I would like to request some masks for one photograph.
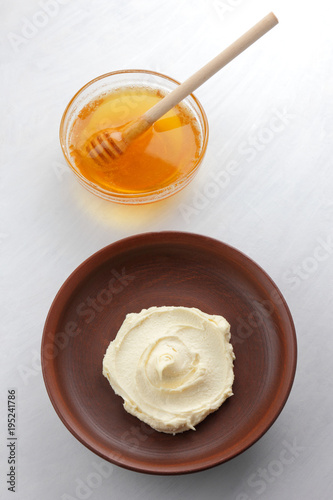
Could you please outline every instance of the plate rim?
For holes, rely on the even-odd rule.
[[[215,238],[197,233],[182,231],[163,231],[150,231],[129,236],[117,240],[101,248],[82,261],[68,276],[62,284],[52,301],[45,320],[41,342],[41,365],[43,378],[48,396],[56,413],[69,432],[82,444],[92,452],[109,462],[132,471],[154,475],[179,475],[203,471],[231,460],[251,447],[267,432],[277,419],[282,411],[289,397],[294,382],[297,366],[297,339],[295,325],[288,305],[283,295],[277,285],[264,269],[245,253],[235,247]],[[82,281],[77,279],[84,268],[88,268],[87,276],[91,271],[90,267],[97,261],[93,269],[98,268],[109,258],[118,253],[123,246],[129,250],[136,247],[137,242],[147,245],[154,243],[166,243],[161,239],[175,240],[167,243],[179,244],[183,243],[180,238],[183,236],[196,241],[200,240],[205,248],[210,245],[221,247],[249,264],[266,279],[277,293],[281,302],[278,306],[279,310],[282,306],[287,316],[290,329],[288,337],[288,351],[290,355],[289,371],[289,378],[285,382],[283,396],[280,395],[279,401],[274,413],[265,423],[261,430],[251,439],[236,450],[223,457],[206,460],[207,463],[197,463],[191,462],[182,466],[183,464],[174,466],[168,465],[157,466],[148,468],[146,464],[135,466],[133,458],[129,464],[125,456],[116,452],[117,458],[113,458],[103,453],[101,445],[97,450],[91,442],[87,442],[87,432],[82,436],[68,420],[68,411],[63,413],[64,405],[59,405],[59,398],[55,397],[52,387],[52,377],[49,372],[50,360],[45,357],[44,353],[47,334],[49,330],[48,325],[52,319],[59,300],[63,298],[63,292],[71,282],[78,284]],[[101,257],[103,261],[98,263]],[[95,446],[99,443],[95,440]],[[189,244],[188,239],[185,244]]]

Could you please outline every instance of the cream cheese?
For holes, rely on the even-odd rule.
[[[103,374],[109,381],[114,391],[124,399],[124,409],[158,431],[175,434],[190,429],[196,430],[194,426],[200,422],[210,413],[218,409],[225,400],[233,394],[232,387],[234,379],[233,362],[235,358],[230,340],[230,324],[221,316],[207,314],[195,308],[177,307],[168,306],[145,309],[138,313],[132,313],[127,315],[114,341],[110,343],[103,360]]]

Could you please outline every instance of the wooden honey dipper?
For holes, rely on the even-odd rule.
[[[123,128],[113,129],[109,128],[95,133],[87,142],[85,147],[88,155],[98,163],[103,165],[111,160],[109,159],[115,159],[125,152],[130,143],[151,127],[154,123],[175,106],[236,57],[271,29],[279,22],[276,16],[271,12],[213,59],[200,69],[141,116],[127,125]]]

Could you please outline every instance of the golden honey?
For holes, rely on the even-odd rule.
[[[99,131],[121,127],[142,115],[147,110],[165,96],[161,91],[146,87],[136,85],[117,89],[87,104],[80,112],[74,122],[69,137],[70,153],[77,169],[83,177],[105,190],[121,194],[136,194],[147,193],[161,189],[175,183],[193,170],[200,156],[202,145],[202,137],[196,120],[190,109],[185,104],[180,103],[160,119],[141,136],[135,139],[118,159],[110,159],[108,163],[102,166],[95,161],[87,154],[86,147],[90,137]]]

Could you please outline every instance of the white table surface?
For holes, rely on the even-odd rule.
[[[11,2],[1,1],[1,294],[1,367],[0,430],[1,498],[67,500],[72,498],[163,500],[226,499],[230,500],[331,499],[333,483],[332,425],[333,277],[333,115],[333,62],[330,0],[309,1],[211,0],[94,0],[18,0]],[[180,476],[150,476],[107,465],[103,477],[95,468],[107,464],[77,441],[59,420],[46,393],[40,367],[40,344],[43,325],[52,300],[64,280],[86,258],[104,246],[132,234],[163,230],[189,231],[214,237],[241,250],[263,267],[281,289],[293,316],[298,336],[298,365],[293,389],[281,415],[263,438],[241,455],[224,464],[202,472]],[[182,81],[272,9],[280,19],[280,25],[196,92],[208,115],[210,127],[209,148],[200,172],[191,185],[170,200],[138,208],[119,206],[101,200],[84,190],[66,167],[57,138],[60,119],[67,102],[82,85],[101,73],[124,68],[142,68],[160,71]],[[17,493],[7,492],[7,388],[17,389]]]

